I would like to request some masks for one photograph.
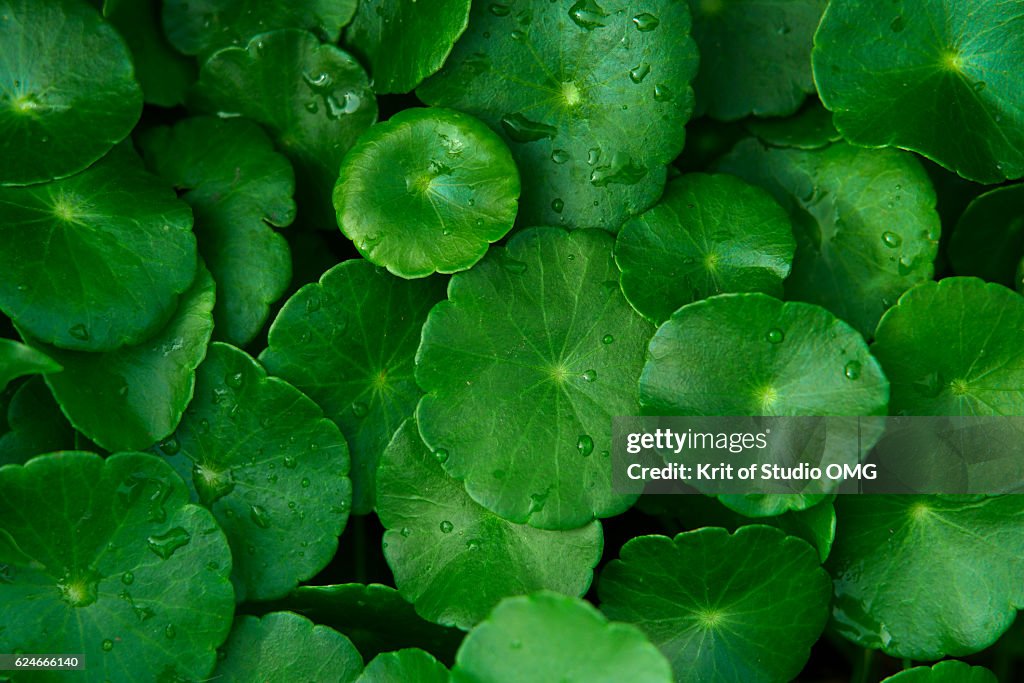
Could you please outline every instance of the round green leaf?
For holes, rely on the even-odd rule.
[[[838,524],[835,543],[827,566],[834,580],[833,620],[841,634],[866,647],[877,648],[895,657],[929,660],[975,653],[992,644],[1012,624],[1017,610],[1024,606],[1024,500],[1019,496],[893,496],[839,496],[837,502]]]
[[[413,413],[422,393],[415,382],[413,365],[421,330],[431,307],[444,296],[444,283],[439,277],[411,282],[396,278],[358,258],[343,262],[323,275],[319,283],[306,285],[288,300],[269,331],[268,347],[259,358],[271,374],[283,378],[315,400],[342,431],[348,443],[352,459],[353,513],[365,514],[373,510],[377,461],[397,428]]]
[[[1017,265],[1024,254],[1024,183],[995,189],[974,199],[960,217],[949,242],[948,255],[957,274],[975,276],[1009,286],[1015,286]]]
[[[89,169],[73,177],[25,188],[0,187],[0,241],[5,246],[0,252],[0,309],[27,333],[44,342],[73,350],[108,351],[127,344],[139,344],[163,326],[176,309],[179,295],[189,288],[196,274],[197,262],[190,207],[176,199],[172,190],[144,171],[131,152],[121,147]]]
[[[464,632],[427,622],[417,615],[411,605],[401,597],[396,589],[378,584],[342,584],[327,586],[300,586],[284,602],[288,609],[302,613],[316,622],[328,625],[349,637],[363,655],[367,657],[399,649],[416,647],[425,649],[447,662],[452,661],[458,645],[464,636]]]
[[[337,540],[347,521],[351,497],[348,451],[344,438],[313,401],[282,380],[271,377],[247,354],[226,344],[214,343],[197,373],[195,396],[176,433],[160,445],[201,503],[210,508],[227,536],[235,558],[233,579],[239,599],[266,600],[284,596],[300,582],[315,576],[330,560],[337,550]]]
[[[0,587],[0,626],[6,651],[28,653],[79,653],[85,656],[90,678],[101,680],[151,680],[156,673],[168,678],[205,679],[215,665],[215,648],[225,639],[235,603],[228,577],[232,559],[223,535],[209,511],[188,503],[188,494],[180,478],[155,456],[127,452],[104,459],[90,453],[68,452],[36,457],[23,466],[10,465],[0,468],[0,564],[7,566]],[[66,681],[66,671],[36,672],[33,681]]]
[[[19,377],[30,375],[54,373],[60,372],[63,368],[57,361],[40,351],[10,339],[0,338],[0,391],[6,388],[10,382]]]
[[[747,130],[769,146],[782,147],[789,147],[806,150],[820,149],[842,139],[832,122],[832,114],[821,105],[820,101],[815,98],[811,100],[795,115],[782,119],[749,119],[744,124]]]
[[[613,237],[599,230],[569,232],[556,228],[535,228],[517,233],[504,248],[493,249],[473,270],[452,277],[447,300],[436,305],[428,317],[417,356],[416,378],[426,393],[416,410],[421,433],[430,450],[443,453],[446,472],[462,482],[472,499],[508,520],[549,529],[570,529],[626,510],[633,497],[612,492],[609,459],[612,416],[637,413],[637,380],[652,327],[630,308],[617,283],[618,272],[612,257]]]
[[[302,616],[288,612],[275,612],[259,618],[251,616],[239,616],[222,651],[223,655],[211,680],[236,681],[259,681],[279,683],[290,681],[330,681],[334,683],[350,683],[356,680],[363,668],[362,657],[349,640],[341,634],[325,626],[317,625]]]
[[[700,68],[694,85],[697,112],[724,120],[736,120],[752,114],[759,116],[787,116],[797,110],[807,94],[815,92],[811,71],[810,54],[813,36],[828,0],[800,0],[778,3],[766,3],[759,0],[689,0],[693,15],[693,37],[700,51]]]
[[[95,8],[80,0],[0,0],[0,52],[5,58],[0,74],[0,184],[29,184],[71,175],[89,166],[127,136],[138,121],[142,108],[142,92],[134,79],[131,55],[119,34],[102,20]],[[10,199],[0,195],[0,207]]]
[[[880,322],[872,351],[881,363],[892,384],[891,412],[902,415],[1024,415],[1024,297],[1000,285],[987,283],[974,278],[949,278],[936,283],[927,283],[908,291]]]
[[[474,2],[467,31],[456,45],[444,68],[420,87],[416,93],[429,104],[448,106],[479,117],[508,140],[524,180],[521,219],[524,224],[563,224],[573,227],[601,227],[614,231],[629,216],[644,210],[657,200],[664,186],[665,166],[681,151],[693,102],[690,84],[697,70],[697,48],[689,37],[690,14],[686,3],[675,0],[652,0],[641,6],[627,0],[566,0],[562,2]]]
[[[662,199],[655,207],[625,223],[617,236],[616,261],[622,272],[620,283],[625,296],[637,311],[657,324],[664,321],[680,306],[705,297],[726,292],[763,292],[781,297],[783,279],[788,275],[795,247],[789,217],[767,192],[729,175],[690,174],[670,182]]]
[[[75,441],[73,430],[60,411],[49,390],[40,377],[20,384],[8,403],[0,399],[0,464],[23,464],[35,455],[71,449]]]
[[[666,683],[672,680],[671,669],[667,661],[635,626],[610,622],[588,602],[547,592],[541,592],[528,596],[509,598],[498,605],[487,619],[469,633],[459,650],[452,674],[452,683],[514,683],[532,681],[568,680],[592,683]]]
[[[759,683],[790,681],[801,671],[828,619],[831,582],[810,545],[770,527],[758,525],[742,527],[733,534],[721,528],[704,528],[670,538],[663,536],[640,536],[622,546],[621,559],[610,562],[602,574],[600,584],[601,608],[610,618],[638,625],[672,663],[676,682]]]
[[[451,52],[455,42],[467,27],[471,5],[470,0],[434,0],[422,3],[381,0],[361,0],[351,24],[345,30],[345,43],[365,58],[374,81],[375,91],[379,93],[403,93],[411,91],[425,78],[439,70]]]
[[[436,272],[451,273],[470,268],[483,256],[490,244],[500,239],[512,228],[516,215],[520,187],[519,176],[511,154],[502,140],[476,118],[449,109],[407,109],[367,131],[344,159],[333,197],[340,229],[368,260],[404,278],[422,277]]]
[[[971,666],[963,662],[949,660],[940,662],[932,667],[915,667],[901,672],[884,680],[883,683],[997,683],[997,679],[991,671],[982,667]]]
[[[145,449],[174,431],[193,395],[195,371],[205,356],[213,327],[214,283],[204,266],[200,270],[191,289],[181,298],[178,310],[162,330],[144,343],[103,353],[68,351],[27,338],[28,343],[44,351],[63,365],[66,370],[46,378],[62,410],[75,427],[107,451]]]
[[[401,594],[416,606],[418,614],[429,620],[466,629],[481,621],[502,598],[547,589],[575,596],[582,596],[590,586],[593,569],[601,557],[603,542],[601,523],[594,521],[581,528],[563,531],[544,530],[506,521],[473,501],[458,482],[446,475],[438,458],[424,446],[413,419],[401,426],[381,459],[378,474],[377,512],[385,528],[384,553]]]
[[[791,273],[785,284],[785,297],[822,305],[866,335],[870,336],[883,312],[907,289],[932,277],[940,227],[934,190],[919,162],[911,155],[895,151],[866,150],[839,143],[814,151],[767,148],[752,140],[740,143],[717,167],[767,189],[791,215],[797,245]]]
[[[218,339],[239,345],[250,343],[266,322],[270,306],[285,293],[291,279],[291,255],[286,239],[270,228],[288,226],[295,217],[293,172],[288,160],[274,151],[271,141],[260,128],[245,120],[223,120],[202,117],[183,120],[174,126],[149,129],[139,141],[150,168],[174,185],[193,209],[198,247],[218,286],[214,318],[217,323],[215,334]]]
[[[829,5],[814,39],[813,71],[822,101],[835,115],[836,125],[848,141],[864,146],[895,146],[915,151],[973,181],[991,183],[1024,176],[1024,71],[1024,8],[1018,2],[966,4],[950,0],[903,5],[854,0]]]
[[[332,43],[337,41],[341,28],[352,18],[358,0],[290,0],[286,2],[268,2],[264,0],[163,0],[163,23],[168,39],[182,53],[190,55],[208,55],[218,49],[231,46],[244,46],[249,39],[257,34],[272,30],[289,28],[310,30]]]
[[[383,653],[374,658],[365,668],[357,683],[394,683],[399,681],[403,683],[449,683],[449,673],[446,667],[435,659],[431,654],[419,649],[406,649],[402,651]]]
[[[365,72],[351,56],[332,45],[321,44],[314,34],[303,31],[286,29],[255,36],[246,47],[230,47],[218,51],[203,65],[195,92],[197,105],[222,117],[245,116],[265,126],[281,150],[294,164],[299,187],[304,191],[314,217],[330,217],[331,195],[342,159],[361,133],[377,119],[377,105]]]

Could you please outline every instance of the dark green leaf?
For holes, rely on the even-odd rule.
[[[345,157],[334,193],[334,203],[340,228],[368,260],[404,278],[418,278],[437,272],[450,273],[468,269],[482,257],[490,244],[505,236],[515,222],[520,186],[517,168],[505,143],[478,119],[449,109],[407,109],[367,131]]]
[[[7,404],[0,399],[0,409],[4,413],[0,418],[0,464],[22,464],[35,455],[71,449],[75,441],[73,430],[61,412],[44,381],[40,377],[20,384]]]
[[[989,670],[982,667],[971,666],[963,662],[955,661],[942,661],[930,668],[921,666],[912,668],[885,679],[883,683],[997,683],[997,679]]]
[[[416,379],[426,392],[416,411],[423,440],[436,453],[441,451],[447,473],[463,482],[472,499],[508,520],[548,529],[570,529],[626,510],[633,498],[612,492],[608,455],[611,448],[611,417],[637,412],[637,380],[652,327],[630,308],[617,284],[618,271],[612,259],[613,237],[600,230],[566,232],[556,228],[536,228],[517,233],[504,248],[493,249],[473,270],[453,276],[446,301],[436,305],[428,317],[417,356]]]
[[[10,339],[0,338],[0,392],[4,389],[16,378],[29,375],[55,373],[63,369],[59,363],[42,352]]]
[[[324,274],[319,283],[307,285],[287,301],[270,330],[268,349],[259,357],[270,373],[285,379],[314,399],[341,429],[348,442],[352,458],[353,512],[364,515],[373,509],[375,474],[379,457],[400,424],[412,414],[422,393],[415,381],[413,363],[423,323],[430,308],[444,296],[444,281],[438,278],[410,282],[392,276],[362,260],[348,260]]]
[[[407,649],[380,654],[371,661],[358,679],[358,683],[449,683],[449,673],[447,668],[427,652],[417,649]]]
[[[681,305],[719,293],[759,291],[778,296],[782,294],[782,280],[788,275],[795,247],[788,214],[766,192],[729,175],[690,174],[670,182],[659,205],[624,223],[616,241],[616,261],[622,272],[620,279],[623,293],[636,310],[655,323],[663,322]]]
[[[999,188],[975,198],[958,220],[948,247],[949,257],[957,274],[975,276],[1009,286],[1014,286],[1017,266],[1024,254],[1024,183]]]
[[[785,119],[751,119],[745,122],[746,129],[767,145],[778,147],[788,147],[807,150],[819,149],[842,139],[832,122],[832,114],[821,105],[820,101],[816,99],[809,100],[797,114]]]

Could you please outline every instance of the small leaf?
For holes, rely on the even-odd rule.
[[[197,262],[190,207],[176,199],[172,190],[144,171],[131,151],[121,146],[98,163],[75,177],[23,188],[0,188],[0,203],[4,208],[4,220],[0,222],[0,270],[5,274],[0,284],[0,307],[23,331],[44,342],[72,350],[109,351],[124,345],[141,343],[162,327],[177,308],[178,296],[188,289],[196,274]]]
[[[11,464],[23,464],[35,455],[73,449],[75,442],[74,431],[58,407],[49,389],[41,378],[34,378],[20,385],[6,405],[0,393],[0,465]]]
[[[14,379],[29,375],[54,373],[59,372],[63,369],[60,364],[42,352],[10,339],[0,338],[0,391],[6,388]]]
[[[148,165],[180,191],[186,191],[181,197],[193,207],[198,248],[217,283],[217,302],[214,311],[216,339],[239,345],[249,344],[265,323],[271,305],[282,296],[290,281],[291,259],[287,242],[269,226],[283,227],[289,225],[295,216],[293,171],[288,161],[273,150],[272,143],[263,131],[249,121],[198,117],[181,121],[173,127],[161,127],[144,131],[139,141]]]
[[[671,182],[658,205],[625,223],[617,236],[615,260],[622,271],[621,284],[625,296],[637,311],[655,323],[663,322],[681,305],[719,293],[759,291],[778,296],[782,294],[782,280],[788,275],[795,247],[788,215],[766,192],[729,175],[689,174]]]
[[[547,592],[540,592],[533,595],[509,598],[498,605],[487,619],[468,634],[459,650],[455,666],[452,670],[452,683],[517,683],[523,681],[548,681],[556,671],[560,680],[586,681],[590,683],[667,683],[672,680],[671,669],[667,661],[635,626],[610,622],[588,602]]]
[[[481,259],[490,244],[504,237],[515,221],[520,187],[517,169],[506,144],[479,120],[451,109],[407,109],[367,131],[345,157],[333,195],[339,227],[368,260],[404,278],[424,277],[435,272],[450,273],[467,269]]]
[[[84,655],[90,676],[99,680],[150,680],[156,671],[171,678],[205,679],[215,665],[215,649],[226,636],[234,605],[230,581],[231,556],[225,538],[208,510],[188,503],[188,494],[180,478],[155,456],[126,452],[103,459],[90,453],[68,452],[36,457],[23,466],[10,465],[0,468],[0,525],[9,539],[0,545],[0,554],[13,543],[21,555],[0,557],[0,563],[9,565],[0,582],[0,630],[6,650],[25,653],[75,653]]]
[[[995,675],[990,671],[982,667],[974,666],[958,661],[947,660],[938,663],[931,667],[920,666],[905,670],[893,676],[884,679],[883,683],[998,683]]]
[[[422,444],[415,422],[410,420],[400,427],[381,460],[378,472],[377,511],[385,528],[384,553],[401,594],[416,606],[418,613],[429,620],[466,629],[481,621],[503,597],[547,589],[575,596],[582,596],[590,586],[593,570],[600,558],[603,541],[600,524],[595,521],[576,530],[549,531],[508,522],[474,502],[457,482],[446,476],[438,457]]]
[[[713,681],[719,682],[790,681],[802,670],[827,621],[831,589],[830,577],[820,567],[815,551],[806,543],[764,525],[744,526],[733,534],[719,528],[704,528],[670,538],[663,536],[641,536],[628,541],[621,550],[621,558],[607,564],[600,581],[601,608],[610,618],[638,625],[672,662],[677,683]]]
[[[331,269],[316,283],[305,286],[288,300],[269,331],[268,347],[259,357],[270,373],[281,377],[311,397],[341,429],[349,445],[352,460],[353,513],[365,514],[373,510],[376,468],[381,454],[400,424],[412,414],[422,393],[415,382],[413,364],[421,329],[431,306],[444,296],[444,281],[434,278],[412,282],[393,277],[361,259],[351,259]]]
[[[963,4],[954,0],[939,0],[920,6],[854,0],[830,4],[815,36],[812,58],[816,84],[825,106],[835,113],[836,127],[854,144],[873,147],[889,145],[915,151],[970,180],[991,184],[1024,176],[1024,75],[1018,66],[1024,61],[1024,8],[1018,3]]]
[[[510,521],[551,529],[570,529],[626,510],[633,498],[612,491],[607,455],[611,448],[611,416],[635,414],[637,406],[636,382],[652,327],[630,308],[617,284],[618,271],[612,259],[613,238],[602,230],[567,231],[556,228],[535,228],[516,233],[503,248],[494,248],[475,268],[452,277],[447,300],[434,307],[424,325],[415,376],[426,393],[416,410],[421,433],[431,451],[446,453],[443,465],[448,474],[463,482],[473,500]]]
[[[387,0],[362,0],[351,23],[345,30],[345,43],[364,58],[369,67],[376,93],[406,93],[416,87],[422,80],[440,69],[456,41],[467,27],[471,2],[467,0],[436,0],[430,4],[410,2],[391,2]]]
[[[362,675],[358,678],[357,683],[393,683],[397,682],[408,683],[449,683],[449,673],[447,668],[427,652],[417,649],[405,649],[395,652],[383,653],[374,658],[366,667]]]
[[[736,120],[752,114],[759,116],[787,116],[796,111],[806,95],[815,91],[809,55],[813,36],[828,0],[799,0],[782,3],[763,3],[756,0],[689,0],[693,16],[693,36],[701,55],[700,69],[694,85],[697,101],[696,112],[725,120]]]
[[[27,342],[53,357],[65,367],[64,372],[47,377],[47,382],[63,412],[77,429],[108,451],[144,449],[173,432],[192,398],[195,381],[195,371],[204,358],[213,328],[214,284],[206,268],[201,266],[191,289],[182,296],[176,313],[158,333],[143,343],[103,353],[61,350],[26,337]]]
[[[880,322],[872,350],[890,379],[892,388],[891,409],[895,415],[1022,415],[1024,410],[1024,298],[1001,285],[985,283],[975,278],[948,278],[936,283],[927,283],[910,290]]]
[[[768,146],[793,148],[805,150],[821,149],[842,139],[832,122],[832,115],[816,98],[808,101],[797,114],[783,119],[750,119],[745,122],[745,128]]]
[[[950,260],[957,274],[978,277],[1011,287],[1015,287],[1017,266],[1024,254],[1024,183],[995,189],[974,199],[958,220],[947,249]]]
[[[362,657],[346,637],[325,626],[315,625],[306,618],[287,612],[276,612],[259,617],[239,616],[222,650],[222,656],[211,679],[229,681],[295,681],[320,680],[335,683],[351,683],[357,679],[363,667]]]
[[[245,353],[225,344],[215,342],[197,373],[195,396],[174,437],[158,447],[187,481],[195,499],[210,509],[224,530],[235,557],[233,578],[239,600],[265,600],[281,597],[321,570],[336,553],[337,540],[347,521],[351,497],[348,451],[344,438],[314,402],[281,379],[267,377],[264,369]]]
[[[69,176],[93,164],[130,133],[142,112],[142,93],[133,76],[132,58],[123,40],[92,6],[80,0],[0,0],[0,54],[4,55],[4,67],[0,72],[0,184],[24,185]],[[5,253],[12,244],[4,235]],[[0,205],[11,199],[0,193]]]

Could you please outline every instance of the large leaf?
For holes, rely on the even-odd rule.
[[[840,496],[837,502],[838,522],[836,541],[828,563],[835,591],[833,618],[841,634],[866,647],[879,648],[893,656],[924,660],[975,653],[993,643],[1011,624],[1024,604],[1024,498],[1011,495],[989,498],[974,496]]]
[[[883,683],[997,683],[997,679],[990,670],[981,667],[971,666],[963,662],[949,660],[941,662],[930,668],[926,667],[915,667],[901,672],[891,677],[885,679]]]
[[[504,683],[564,681],[586,681],[590,683],[666,683],[672,680],[671,670],[667,661],[635,626],[610,622],[589,603],[547,592],[506,599],[467,636],[459,650],[452,674],[452,683]]]
[[[156,673],[168,678],[205,679],[215,664],[215,649],[226,637],[234,605],[230,582],[231,556],[223,534],[208,511],[188,502],[188,494],[180,478],[165,464],[149,454],[123,453],[104,459],[89,453],[70,452],[36,457],[24,466],[11,465],[0,468],[0,562],[7,567],[0,585],[0,627],[5,651],[27,653],[83,653],[91,679],[104,680],[151,680]],[[19,681],[66,681],[68,674],[62,671],[19,673]]]
[[[382,653],[373,659],[366,667],[356,683],[449,683],[449,673],[447,668],[427,652],[417,649],[407,649],[394,652]]]
[[[168,39],[184,54],[206,56],[218,49],[231,46],[244,46],[248,40],[257,34],[277,29],[292,28],[314,31],[328,42],[337,42],[341,28],[352,18],[358,0],[290,0],[286,2],[268,2],[264,0],[163,0],[163,23]]]
[[[416,378],[426,392],[417,409],[421,434],[431,450],[442,453],[445,471],[464,483],[471,498],[508,520],[546,528],[577,528],[594,519],[621,513],[632,503],[631,497],[612,492],[608,454],[611,449],[611,416],[637,413],[637,380],[652,327],[630,309],[619,288],[612,255],[613,237],[600,230],[566,232],[556,228],[536,228],[517,233],[504,248],[494,249],[473,270],[453,276],[446,301],[435,306],[427,319],[417,357]]]
[[[696,72],[697,50],[689,36],[690,14],[685,1],[660,0],[638,3],[633,0],[528,0],[521,2],[473,3],[469,26],[442,70],[417,89],[421,99],[431,104],[448,106],[477,115],[508,140],[523,176],[522,221],[528,225],[563,224],[574,227],[601,227],[614,231],[629,216],[648,208],[661,195],[666,166],[681,150],[694,97],[689,85]]]
[[[359,135],[377,119],[377,105],[365,72],[351,56],[332,45],[321,44],[315,35],[305,31],[286,29],[258,35],[244,47],[230,47],[218,51],[203,65],[195,92],[198,107],[223,117],[242,116],[252,119],[266,127],[281,150],[294,164],[298,182],[312,217],[319,220],[328,220],[331,215],[331,195],[342,159]]]
[[[418,613],[429,620],[466,629],[483,619],[502,598],[547,589],[575,596],[582,596],[590,586],[593,569],[600,560],[603,542],[601,523],[594,521],[581,528],[564,531],[543,530],[506,521],[473,501],[458,482],[446,475],[438,458],[425,447],[413,420],[400,427],[381,460],[378,472],[377,512],[385,528],[384,551],[400,593],[416,606]]]
[[[640,536],[623,545],[620,560],[613,560],[603,571],[600,583],[601,608],[610,618],[638,625],[671,661],[677,682],[753,683],[790,681],[801,671],[810,654],[810,647],[822,633],[828,618],[832,581],[818,563],[817,555],[807,543],[764,525],[744,526],[732,534],[721,528],[704,528],[670,538],[663,536]]]
[[[950,260],[957,274],[975,276],[1009,286],[1014,286],[1017,266],[1024,254],[1024,183],[999,188],[975,198],[960,217],[949,242],[948,252]]]
[[[903,415],[1024,415],[1024,297],[1000,285],[986,283],[974,278],[949,278],[936,283],[927,283],[908,291],[880,322],[872,351],[884,368],[892,387],[891,412]]]
[[[286,302],[270,330],[267,348],[259,358],[272,374],[280,376],[313,398],[346,435],[352,459],[353,512],[364,515],[373,509],[377,461],[399,425],[412,414],[422,393],[415,381],[413,364],[421,329],[430,308],[444,296],[444,282],[438,278],[409,282],[392,276],[362,260],[348,260],[325,273],[318,283],[305,286]]]
[[[288,612],[276,612],[261,617],[240,616],[236,620],[230,636],[222,649],[223,657],[219,662],[211,680],[236,681],[257,681],[280,683],[295,681],[330,681],[334,683],[350,683],[356,680],[363,668],[362,657],[349,640],[341,634],[325,626],[315,625],[304,617]]]
[[[41,378],[35,378],[20,385],[7,403],[0,399],[0,464],[22,464],[35,455],[70,449],[76,440],[72,428],[60,411],[50,391]]]
[[[811,71],[810,54],[813,36],[828,0],[798,0],[786,2],[762,2],[758,0],[689,0],[693,16],[693,36],[701,54],[700,69],[694,85],[697,101],[697,112],[725,120],[736,120],[752,114],[759,116],[787,116],[797,110],[807,94],[815,91]]]
[[[212,511],[228,538],[235,558],[233,578],[239,599],[265,600],[280,597],[320,571],[336,553],[337,540],[347,521],[351,497],[348,451],[344,438],[313,401],[282,380],[266,376],[264,369],[245,353],[223,343],[214,343],[197,374],[195,397],[175,435],[159,446],[186,479],[195,497]]]
[[[795,247],[789,217],[767,192],[729,175],[689,174],[671,182],[658,205],[623,224],[616,241],[616,261],[622,272],[620,280],[624,294],[636,310],[655,323],[663,322],[680,306],[705,297],[726,292],[761,292],[781,296],[783,279],[788,275]]]
[[[147,130],[139,140],[148,165],[176,188],[193,208],[198,248],[218,285],[215,311],[216,338],[238,345],[249,343],[266,322],[270,305],[280,298],[291,280],[291,259],[287,241],[269,226],[288,226],[295,216],[293,171],[288,161],[273,150],[271,141],[256,125],[244,120],[220,120],[212,118],[190,118],[173,126]]]
[[[109,451],[146,449],[175,430],[193,395],[195,371],[205,356],[213,327],[214,283],[206,269],[201,267],[192,288],[181,298],[178,310],[160,332],[137,346],[126,346],[103,354],[59,349],[27,337],[27,341],[54,358],[64,366],[64,371],[46,378],[62,410],[74,426],[98,445]]]
[[[106,351],[143,341],[163,325],[176,308],[178,296],[190,286],[198,268],[190,207],[176,199],[172,190],[144,171],[131,152],[120,147],[91,168],[71,178],[23,188],[0,188],[0,273],[0,308],[24,331],[42,341],[75,350]]]
[[[11,339],[0,338],[0,391],[6,388],[10,382],[19,377],[30,375],[56,373],[63,369],[59,363],[43,352],[20,343]]]
[[[411,91],[425,78],[439,70],[450,53],[455,42],[467,27],[471,5],[470,0],[433,0],[421,3],[386,0],[361,0],[351,24],[345,30],[345,43],[365,58],[374,81],[375,91],[379,93],[403,93]]]
[[[766,188],[790,212],[797,245],[791,274],[785,284],[785,297],[822,305],[867,336],[871,334],[883,312],[907,289],[932,277],[940,227],[934,190],[919,163],[911,155],[893,151],[864,150],[840,143],[815,151],[767,148],[752,140],[741,142],[717,167]]]
[[[519,175],[508,148],[500,138],[477,119],[451,109],[407,109],[367,131],[344,159],[333,197],[340,229],[368,260],[406,278],[424,277],[435,272],[450,273],[467,269],[481,259],[490,244],[505,236],[515,222],[520,186]]]
[[[120,35],[87,3],[80,0],[0,0],[0,53],[3,65],[0,69],[0,185],[34,183],[71,175],[89,166],[129,134],[142,112],[142,93],[133,76],[132,58]]]
[[[813,71],[823,103],[835,113],[835,123],[846,139],[863,146],[895,146],[916,151],[971,180],[989,183],[1024,176],[1024,72],[1019,68],[1024,59],[1024,9],[1019,2],[962,3],[957,0],[938,0],[922,4],[888,4],[865,0],[831,3],[814,38]]]

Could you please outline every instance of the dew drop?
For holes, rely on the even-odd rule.
[[[576,446],[581,456],[586,457],[590,456],[594,449],[594,444],[593,439],[588,435],[584,434],[579,436]]]
[[[987,87],[987,83],[983,81],[978,81],[973,84],[972,88],[976,92],[981,92]]]
[[[551,202],[551,206],[552,210],[556,213],[561,214],[564,208],[564,202],[561,198],[556,198]]]
[[[596,380],[597,374],[596,370],[592,369],[587,369],[582,375],[582,379],[587,382],[592,382]]]
[[[439,448],[434,451],[434,456],[440,464],[444,464],[449,458],[449,454],[447,450],[443,448]]]
[[[257,505],[250,505],[250,518],[257,527],[264,529],[270,528],[270,518],[265,508]]]
[[[781,343],[784,339],[784,333],[781,329],[777,328],[771,328],[766,334],[766,339],[769,343],[773,344],[777,344]]]
[[[552,151],[551,158],[554,163],[559,164],[563,164],[569,160],[570,156],[569,152],[563,149],[556,149]]]
[[[602,339],[602,343],[606,345],[610,345],[614,342],[614,338],[611,334],[606,334]]]
[[[449,533],[453,530],[454,526],[451,521],[445,520],[440,523],[440,530],[445,534]]]
[[[147,538],[147,543],[150,550],[159,557],[165,560],[169,558],[179,549],[189,543],[190,539],[190,535],[184,528],[176,527],[163,534],[151,536]]]
[[[891,231],[887,231],[882,234],[882,241],[887,247],[894,248],[898,248],[902,243],[902,238],[897,234]]]
[[[655,16],[649,13],[641,13],[633,17],[632,20],[637,29],[642,32],[647,32],[655,30],[660,24],[660,20]]]
[[[73,326],[69,330],[69,334],[75,339],[82,341],[87,341],[90,337],[89,331],[84,324],[78,324]]]
[[[234,389],[238,389],[242,387],[244,378],[243,373],[237,372],[226,376],[225,381],[228,386]]]
[[[510,7],[508,5],[497,3],[491,3],[488,8],[491,13],[496,16],[500,17],[504,17],[509,15],[511,11]]]
[[[521,143],[526,143],[548,138],[553,138],[557,131],[555,127],[550,125],[531,120],[519,113],[511,113],[502,117],[500,121],[503,129],[512,140]]]
[[[588,165],[594,166],[599,160],[601,156],[601,152],[600,148],[591,148],[588,152],[587,161]]]
[[[308,488],[310,485],[310,480],[307,478],[303,478],[300,483],[303,489],[304,488]]]
[[[656,84],[654,90],[654,100],[661,102],[666,102],[672,100],[673,95],[670,89],[666,86],[662,84]]]
[[[578,0],[569,9],[568,14],[572,21],[581,28],[588,31],[604,26],[603,21],[608,15],[598,3],[594,0]]]
[[[307,314],[311,314],[316,312],[320,310],[322,304],[320,296],[315,295],[311,295],[307,300],[305,305],[305,309]]]
[[[285,468],[289,469],[293,469],[297,466],[297,462],[295,457],[291,456],[285,456],[283,460],[283,464]]]
[[[896,17],[890,22],[890,27],[893,32],[903,32],[905,25],[904,19],[902,15]]]
[[[172,624],[168,624],[164,630],[164,634],[167,639],[174,639],[176,636],[176,627]]]
[[[129,571],[124,573],[121,578],[123,584],[127,585],[131,585],[134,581],[134,577],[133,573]]]
[[[103,651],[108,652],[113,649],[113,641],[109,639],[102,640],[101,646]]]
[[[629,76],[633,83],[638,84],[642,83],[643,81],[651,71],[650,65],[646,62],[642,62],[638,65],[629,71]]]
[[[319,107],[316,101],[311,100],[305,103],[304,107],[310,114],[315,114],[319,111]]]
[[[352,404],[352,412],[357,418],[361,418],[365,417],[368,413],[368,407],[366,403],[357,401]]]
[[[844,368],[844,375],[847,379],[856,380],[860,378],[861,374],[861,363],[857,361],[849,361]]]
[[[165,455],[170,456],[176,455],[180,450],[180,442],[174,437],[169,437],[160,443],[159,448]]]

